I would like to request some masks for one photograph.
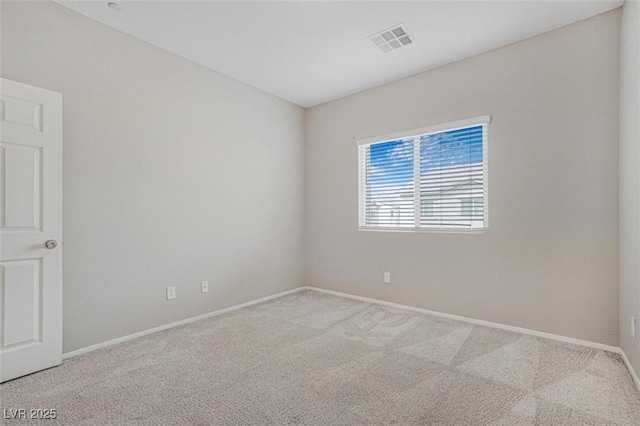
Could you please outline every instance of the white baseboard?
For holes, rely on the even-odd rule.
[[[635,384],[639,392],[640,390],[640,379],[632,366],[623,350],[619,347],[619,353],[624,361],[629,372]]]
[[[204,319],[222,314],[264,302],[304,290],[306,287],[300,287],[255,300],[225,308],[174,322],[150,329],[145,330],[114,339],[69,352],[62,354],[63,360],[121,343],[144,336],[161,331]]]
[[[621,353],[620,348],[608,345],[553,334],[504,324],[475,319],[411,306],[365,297],[314,287],[306,286],[302,288],[324,293],[370,303],[392,307],[436,316],[485,326],[505,330],[521,333],[538,337],[550,339],[607,351],[617,353]]]

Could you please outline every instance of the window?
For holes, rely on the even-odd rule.
[[[421,202],[421,217],[430,217],[435,215],[434,202],[434,200],[427,199],[422,197]]]
[[[487,126],[490,121],[489,116],[376,138],[369,138],[358,141],[359,157],[360,201],[360,229],[383,230],[406,230],[410,231],[431,230],[487,230]]]
[[[463,216],[468,216],[474,218],[483,216],[483,198],[479,197],[472,197],[462,199],[462,212]]]

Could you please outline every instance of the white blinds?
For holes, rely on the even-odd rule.
[[[417,132],[414,136],[382,141],[359,143],[360,200],[360,227],[366,229],[402,229],[407,230],[426,229],[477,230],[487,228],[486,129],[489,119],[483,118],[464,122],[464,126],[454,123],[448,129],[430,132],[427,128]]]

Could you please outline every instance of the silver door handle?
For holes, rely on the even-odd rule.
[[[45,242],[45,247],[48,249],[53,249],[57,247],[58,246],[58,242],[55,240],[49,240]]]

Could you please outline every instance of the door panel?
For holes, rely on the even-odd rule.
[[[1,78],[0,83],[0,285],[0,381],[5,381],[61,363],[62,349],[62,111],[62,96],[58,93]],[[44,245],[49,239],[58,242],[56,247],[48,248]]]
[[[40,260],[36,259],[4,262],[0,264],[4,288],[4,302],[5,316],[9,321],[3,324],[3,337],[2,346],[7,347],[34,342],[41,342],[40,321],[42,310],[42,305],[40,299],[42,283],[41,279]]]
[[[41,230],[41,205],[42,195],[41,191],[42,171],[41,152],[43,148],[1,143],[1,160],[5,168],[4,185],[2,185],[2,206],[4,213],[3,230]]]

